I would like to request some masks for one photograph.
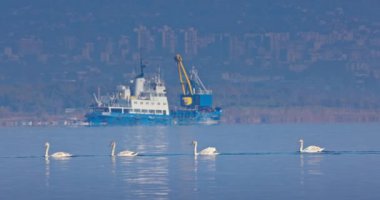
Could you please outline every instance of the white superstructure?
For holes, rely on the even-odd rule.
[[[134,79],[131,86],[125,85],[118,85],[114,94],[100,97],[95,97],[97,104],[96,109],[102,109],[102,115],[111,115],[112,113],[127,114],[157,115],[168,115],[170,114],[168,102],[166,94],[166,88],[163,82],[158,75],[150,79],[146,79],[142,76],[144,75],[140,75]]]

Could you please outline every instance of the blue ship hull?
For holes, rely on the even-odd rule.
[[[173,118],[175,124],[183,125],[196,124],[210,124],[208,125],[215,124],[219,124],[220,122],[222,111],[221,109],[211,110],[200,110],[184,109],[182,110],[175,110],[171,112],[171,114]]]
[[[182,110],[173,110],[170,115],[160,115],[138,114],[129,114],[113,113],[105,115],[100,112],[93,112],[86,114],[86,120],[89,124],[91,126],[116,125],[180,125],[203,124],[218,124],[220,121],[222,111],[218,109],[211,111],[207,111],[191,110],[186,109]]]
[[[85,117],[90,126],[114,125],[170,125],[173,121],[171,116],[165,115],[153,115],[131,114],[125,114],[113,113],[109,115],[102,115],[102,113],[92,112],[94,113],[88,113]]]

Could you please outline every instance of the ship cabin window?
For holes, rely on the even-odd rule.
[[[134,104],[137,104],[137,101],[134,101]]]
[[[140,102],[141,106],[143,103],[144,102]]]
[[[163,114],[166,115],[166,111],[164,109]]]
[[[153,110],[149,110],[150,115],[151,114],[154,114],[156,112]]]
[[[157,115],[158,114],[162,114],[162,110],[156,110]]]
[[[109,112],[109,108],[96,108],[95,111],[98,112]]]
[[[163,103],[163,105],[166,105],[166,103]]]
[[[111,112],[114,113],[122,113],[122,109],[120,108],[111,108]]]
[[[146,102],[146,105],[149,105],[149,102]]]
[[[142,113],[147,113],[148,111],[149,110],[143,109],[142,108]]]
[[[134,112],[138,113],[142,111],[139,109],[134,109]]]
[[[154,105],[154,102],[151,102],[151,105]]]
[[[129,113],[131,111],[128,109],[124,109],[124,113]]]
[[[160,102],[158,102],[157,105],[160,105]]]

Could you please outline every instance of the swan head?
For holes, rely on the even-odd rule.
[[[197,145],[197,141],[192,141],[192,145]]]
[[[303,139],[300,139],[299,142],[302,143],[304,142]]]
[[[46,147],[50,146],[49,142],[46,142],[45,144],[45,148]]]
[[[115,141],[111,141],[110,146],[112,147],[116,145]]]

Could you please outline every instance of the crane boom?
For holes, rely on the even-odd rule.
[[[177,63],[178,72],[181,86],[183,95],[188,95],[188,94],[192,95],[194,94],[193,87],[190,81],[190,79],[185,68],[183,64],[181,55],[179,54],[177,54],[174,59]],[[187,85],[187,91],[185,85],[185,84],[183,79],[183,75],[185,77]]]

